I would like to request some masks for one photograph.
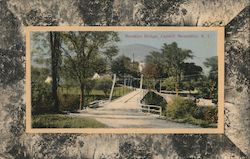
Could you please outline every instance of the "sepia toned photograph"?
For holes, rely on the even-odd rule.
[[[127,130],[142,130],[146,129],[157,130],[192,130],[208,128],[218,130],[219,112],[220,104],[218,90],[219,81],[218,40],[218,30],[179,30],[175,29],[141,30],[107,30],[93,30],[65,31],[57,30],[29,31],[30,45],[30,97],[30,119],[28,123],[31,129],[60,128],[64,130],[72,128],[102,128],[113,130],[117,128]]]

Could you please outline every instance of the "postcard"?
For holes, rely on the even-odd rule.
[[[32,133],[143,133],[147,134],[182,133],[224,133],[224,27],[114,27],[56,26],[54,27],[26,27],[26,108],[27,112],[26,125],[26,133]]]

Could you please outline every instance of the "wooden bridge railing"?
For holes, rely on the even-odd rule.
[[[142,112],[143,110],[149,113],[153,112],[159,114],[159,116],[162,116],[162,107],[160,106],[152,105],[148,105],[140,103]],[[152,108],[154,109],[151,109]]]

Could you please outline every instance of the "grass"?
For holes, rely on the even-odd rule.
[[[130,88],[125,86],[120,86],[122,87],[115,87],[114,90],[113,95],[116,96],[121,96],[130,92],[134,90]],[[80,89],[77,87],[71,87],[67,89],[63,87],[59,87],[58,89],[59,93],[64,94],[75,94],[79,95],[80,93]],[[104,92],[101,90],[93,89],[90,93],[89,95],[96,96],[105,96]]]
[[[113,99],[115,99],[124,95],[128,93],[133,91],[134,90],[128,87],[122,86],[119,87],[115,87],[114,90],[113,95]],[[71,87],[67,89],[62,87],[60,87],[59,89],[58,87],[59,93],[60,94],[65,94],[80,95],[80,89],[77,87]],[[96,97],[101,97],[103,99],[107,99],[109,98],[109,94],[107,95],[106,96],[102,90],[93,89],[88,96],[91,97],[98,96]]]
[[[191,124],[200,126],[204,128],[217,128],[217,124],[215,123],[211,123],[207,121],[201,119],[197,119],[190,115],[188,115],[182,118],[177,119],[175,118],[169,118],[167,117],[168,120],[174,121],[180,123],[189,123]]]
[[[92,118],[86,117],[70,117],[65,115],[57,114],[46,114],[44,115],[36,115],[32,116],[32,127],[35,128],[103,128],[107,127],[105,124],[101,123],[96,120]]]

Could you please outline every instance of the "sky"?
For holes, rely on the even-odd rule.
[[[151,46],[156,48],[159,49],[162,47],[163,43],[165,43],[169,44],[173,42],[177,42],[177,43],[180,48],[192,50],[194,57],[191,61],[195,62],[197,65],[201,66],[205,69],[206,69],[203,64],[206,58],[212,57],[217,55],[217,35],[216,31],[120,31],[118,33],[121,41],[117,44],[120,45],[141,44]],[[208,70],[203,70],[206,71]]]
[[[198,65],[202,67],[203,67],[204,72],[207,73],[208,69],[204,67],[203,63],[205,59],[216,55],[217,46],[216,31],[119,31],[118,34],[120,38],[120,42],[117,43],[117,45],[124,46],[134,44],[140,44],[150,46],[159,49],[162,47],[163,43],[165,43],[169,44],[173,42],[177,42],[177,43],[180,48],[193,50],[192,51],[194,56],[195,57],[191,60],[187,62],[194,62]],[[31,46],[33,47],[35,46],[33,41],[31,39]],[[39,42],[38,45],[42,47],[42,46]]]

